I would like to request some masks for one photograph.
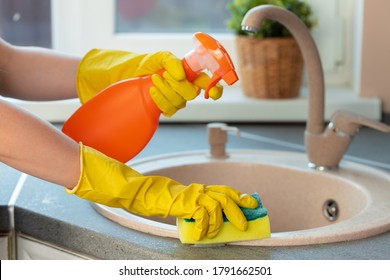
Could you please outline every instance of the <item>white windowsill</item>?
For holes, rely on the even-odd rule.
[[[212,121],[261,122],[302,122],[306,121],[307,115],[307,89],[303,89],[301,94],[298,98],[281,100],[261,100],[245,97],[242,93],[239,87],[225,87],[224,94],[222,98],[218,101],[206,100],[202,97],[187,103],[187,107],[180,111],[170,118],[161,117],[161,122],[208,122]],[[380,120],[381,116],[381,102],[379,98],[367,98],[359,96],[350,89],[344,88],[335,88],[331,89],[327,89],[325,111],[325,119],[329,120],[331,115],[338,110],[344,110],[353,111],[370,118]],[[80,105],[77,99],[62,101],[40,102],[30,102],[10,99],[16,104],[28,110],[42,118],[51,122],[64,122]]]

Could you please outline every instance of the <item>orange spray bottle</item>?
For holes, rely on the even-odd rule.
[[[157,129],[161,112],[156,105],[150,95],[149,90],[153,85],[150,75],[146,76],[122,80],[106,88],[84,104],[64,123],[62,131],[76,141],[96,149],[122,162],[126,162],[138,154],[148,143]],[[201,71],[207,70],[211,72],[212,76],[205,92],[205,98],[208,98],[208,91],[222,79],[229,85],[235,83],[238,79],[234,66],[227,52],[219,42],[207,34],[199,32],[194,34],[195,48],[185,55],[182,61],[186,76],[189,81],[193,81]]]

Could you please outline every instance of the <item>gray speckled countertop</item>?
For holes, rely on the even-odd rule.
[[[12,198],[12,195],[16,185],[20,177],[20,172],[9,167],[0,162],[0,218],[1,216],[0,223],[0,234],[4,233],[5,235],[9,231],[11,226],[9,217],[8,212],[8,206]]]
[[[89,202],[65,193],[63,188],[32,177],[28,176],[15,204],[15,232],[85,255],[100,259],[390,259],[390,232],[362,240],[320,245],[289,247],[257,247],[231,246],[197,247],[182,244],[177,240],[152,236],[125,228],[101,216],[94,210]],[[162,124],[148,146],[136,158],[181,151],[208,149],[205,124]],[[352,144],[348,152],[348,156],[383,163],[390,165],[390,135],[363,128]],[[243,131],[292,143],[302,147],[304,124],[236,124]],[[0,192],[1,214],[0,228],[2,232],[7,231],[9,223],[6,211],[12,192],[20,175],[17,171],[0,164]],[[227,148],[294,150],[288,147],[231,136],[228,142]]]

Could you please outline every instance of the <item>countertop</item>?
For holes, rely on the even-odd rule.
[[[99,259],[295,259],[390,259],[390,232],[361,240],[319,245],[288,247],[252,247],[225,245],[227,246],[201,247],[181,244],[179,240],[152,236],[123,227],[107,219],[96,212],[89,202],[72,195],[66,194],[63,188],[28,175],[17,197],[12,194],[22,174],[0,163],[0,216],[0,233],[11,229],[7,211],[9,204],[15,200],[14,207],[15,232],[84,255]],[[269,124],[241,123],[239,124],[230,124],[253,136],[252,139],[245,138],[245,132],[241,138],[230,135],[226,149],[266,149],[296,151],[303,151],[303,134],[305,127],[302,123],[292,124]],[[167,153],[192,150],[203,150],[208,149],[206,134],[206,123],[197,123],[163,124],[159,128],[149,144],[135,159]],[[390,135],[363,128],[355,138],[344,159],[372,165],[390,172]]]

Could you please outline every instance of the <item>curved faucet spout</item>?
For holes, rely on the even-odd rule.
[[[293,13],[279,7],[271,5],[260,5],[249,10],[242,22],[242,29],[251,32],[256,32],[261,26],[264,19],[273,20],[282,24],[288,29],[296,40],[300,48],[307,68],[308,74],[309,93],[308,98],[308,115],[305,134],[305,144],[308,158],[311,166],[321,170],[337,167],[358,129],[362,125],[368,126],[386,133],[390,133],[390,127],[374,120],[370,120],[353,113],[337,112],[333,115],[331,121],[325,130],[324,125],[324,76],[320,57],[315,43],[304,23]]]
[[[303,22],[291,12],[279,7],[271,5],[260,5],[249,10],[242,22],[242,29],[249,32],[256,32],[261,26],[264,19],[268,19],[276,21],[280,23],[288,29],[296,40],[301,50],[308,73],[308,81],[309,91],[308,100],[309,104],[308,108],[307,131],[313,134],[323,133],[324,127],[324,77],[323,70],[318,50],[314,41],[310,33]]]

